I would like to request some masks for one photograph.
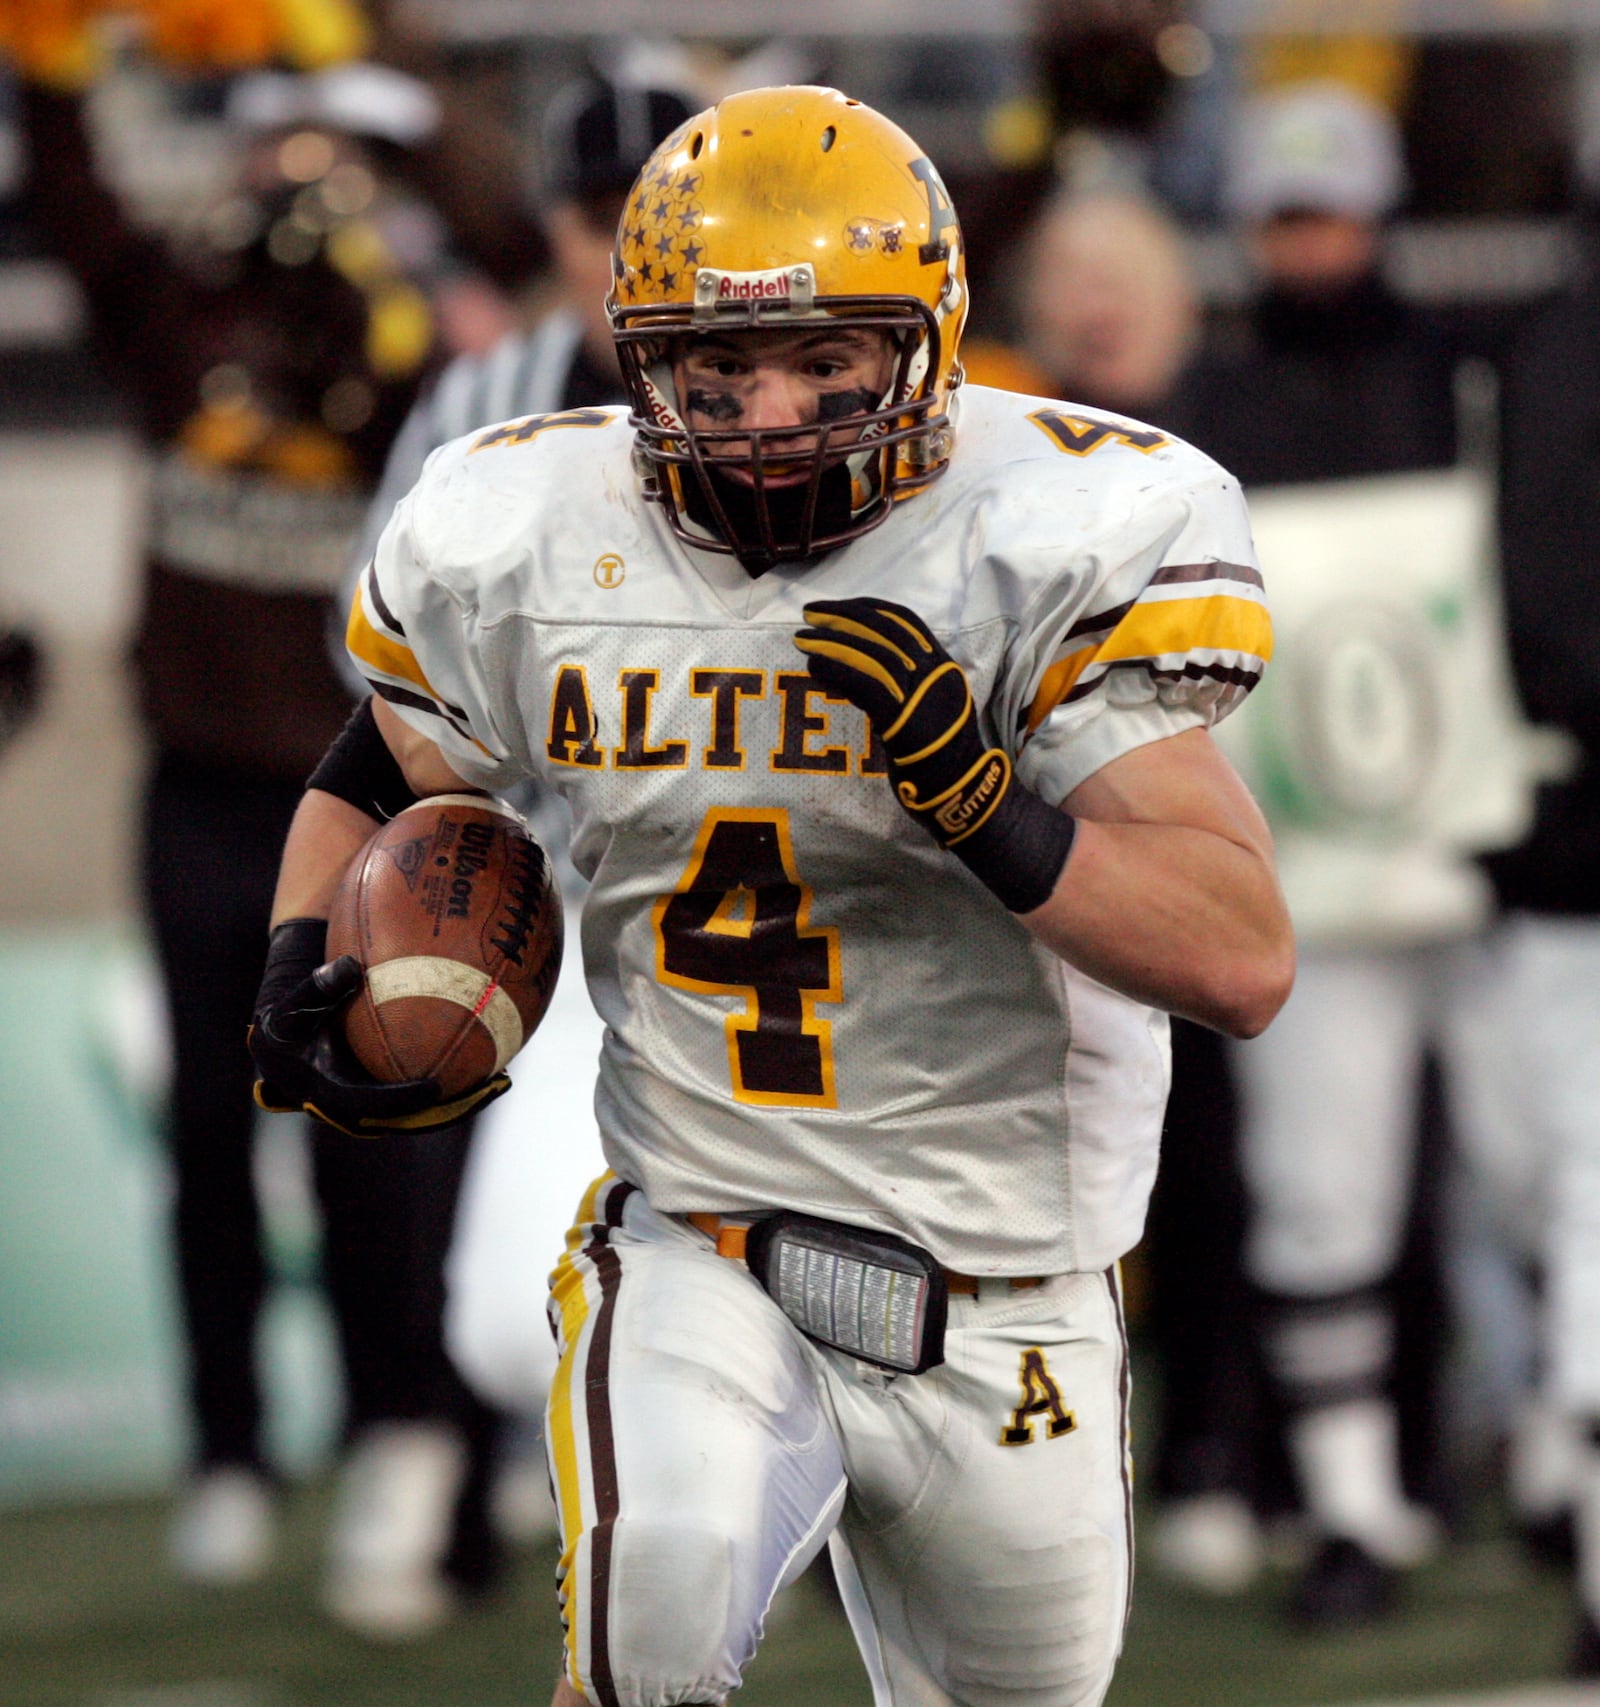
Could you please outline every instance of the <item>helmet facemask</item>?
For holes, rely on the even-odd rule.
[[[941,459],[928,455],[927,441],[949,425],[927,380],[938,370],[939,327],[932,313],[917,299],[834,298],[797,312],[786,304],[723,303],[689,317],[665,305],[614,316],[615,335],[636,431],[636,458],[648,497],[662,504],[675,534],[699,549],[735,556],[755,575],[777,563],[805,561],[823,555],[881,524],[899,496],[931,479]],[[689,427],[675,377],[675,359],[686,339],[756,330],[798,330],[833,323],[887,334],[892,362],[888,385],[864,408],[860,392],[822,392],[814,422],[771,428],[735,424],[725,428]],[[806,467],[804,483],[771,484],[770,470]],[[720,447],[743,446],[743,455],[729,457]],[[733,467],[748,473],[748,484],[731,476]]]

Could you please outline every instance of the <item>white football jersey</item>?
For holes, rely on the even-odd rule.
[[[983,885],[897,806],[862,713],[814,688],[793,639],[808,600],[877,595],[917,610],[969,674],[987,738],[1013,754],[1019,778],[1054,803],[1119,754],[1217,719],[1250,688],[1270,651],[1269,624],[1238,484],[1200,452],[1137,423],[975,386],[964,390],[950,470],[866,536],[808,566],[781,565],[754,579],[734,559],[685,548],[638,490],[624,409],[585,409],[509,423],[444,446],[391,520],[351,613],[350,653],[376,691],[439,746],[465,779],[515,802],[518,785],[537,778],[571,803],[576,865],[592,881],[581,930],[586,978],[605,1027],[596,1109],[608,1162],[659,1210],[738,1213],[783,1207],[902,1234],[965,1273],[1019,1275],[1103,1268],[1139,1238],[1170,1075],[1166,1017],[1103,987],[1038,945]]]

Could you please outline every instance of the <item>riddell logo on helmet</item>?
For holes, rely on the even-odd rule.
[[[761,274],[738,276],[730,274],[718,275],[717,292],[719,300],[749,300],[787,298],[791,293],[791,282],[788,272],[784,270],[774,274]]]
[[[816,289],[814,271],[808,263],[788,267],[741,272],[702,268],[695,275],[695,305],[697,313],[714,315],[718,309],[743,305],[755,311],[764,306],[776,307],[780,312],[810,313]]]

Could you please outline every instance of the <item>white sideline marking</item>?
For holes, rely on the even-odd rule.
[[[1390,1698],[1361,1703],[1358,1707],[1600,1707],[1600,1683],[1572,1683],[1553,1681],[1503,1690],[1420,1697]]]

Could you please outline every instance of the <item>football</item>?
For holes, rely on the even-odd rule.
[[[328,959],[349,953],[362,965],[365,982],[345,1011],[345,1037],[361,1066],[384,1083],[431,1077],[447,1098],[463,1093],[505,1066],[543,1020],[563,958],[563,918],[548,856],[517,819],[483,796],[456,794],[425,798],[381,827],[358,853],[341,882],[328,921]]]

